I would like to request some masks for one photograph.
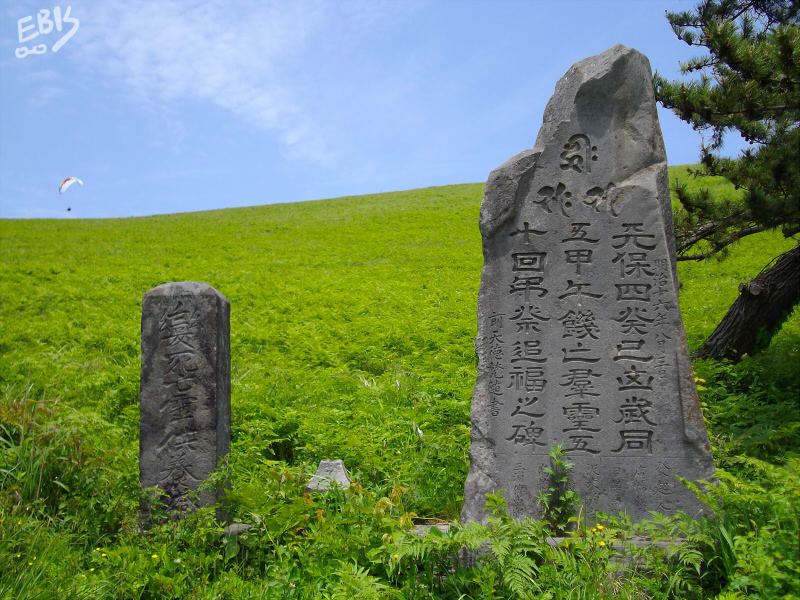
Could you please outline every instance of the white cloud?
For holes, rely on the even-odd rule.
[[[250,124],[270,132],[285,145],[290,156],[331,164],[336,159],[333,150],[321,136],[314,121],[323,117],[303,110],[298,90],[293,89],[293,72],[314,57],[304,54],[309,43],[335,29],[337,36],[353,36],[380,20],[384,5],[376,3],[351,3],[344,6],[315,0],[244,2],[231,3],[224,0],[196,3],[156,0],[105,0],[82,9],[80,31],[71,42],[76,45],[74,55],[87,66],[124,83],[127,91],[143,102],[163,108],[178,100],[188,100],[210,102]]]

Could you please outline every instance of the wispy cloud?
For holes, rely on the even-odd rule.
[[[46,84],[38,86],[37,93],[34,95],[30,96],[28,100],[32,107],[36,109],[40,109],[45,107],[53,100],[64,94],[63,87]]]
[[[18,72],[17,76],[20,83],[27,90],[27,102],[35,109],[41,109],[45,107],[58,97],[63,96],[64,92],[64,87],[63,76],[54,69],[25,69]]]
[[[352,3],[343,8],[337,4],[317,0],[245,2],[230,3],[224,0],[201,2],[104,0],[83,9],[80,30],[73,41],[76,46],[74,55],[86,65],[123,84],[128,92],[144,103],[163,108],[178,100],[210,102],[249,124],[268,131],[284,144],[290,155],[323,163],[335,162],[335,152],[314,126],[319,116],[304,111],[293,86],[293,71],[303,66],[309,44],[332,29],[344,37],[379,20],[384,5],[376,3]]]

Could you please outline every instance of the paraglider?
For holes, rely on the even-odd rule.
[[[81,180],[74,177],[68,177],[62,181],[59,186],[59,194],[63,194],[68,188],[76,182],[82,186],[84,184]]]

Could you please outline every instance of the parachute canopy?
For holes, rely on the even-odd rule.
[[[63,194],[68,188],[76,182],[82,186],[84,184],[81,180],[74,177],[68,177],[60,183],[59,190],[59,194]]]

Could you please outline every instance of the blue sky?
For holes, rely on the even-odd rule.
[[[621,43],[646,53],[654,70],[678,78],[678,62],[695,54],[669,28],[663,11],[692,9],[694,2],[644,0],[612,1],[498,0],[292,1],[106,0],[61,2],[0,0],[0,217],[75,218],[123,217],[308,200],[485,180],[491,170],[516,153],[533,145],[555,83],[574,62]],[[670,164],[696,162],[701,137],[665,110],[659,111]],[[36,14],[46,9],[54,20],[55,7],[79,22],[76,32],[54,53],[53,46],[75,25],[64,22],[60,33],[43,21],[42,33],[20,45],[19,20],[27,37],[39,32]],[[60,197],[57,184],[69,175],[85,181]],[[44,52],[17,58],[16,48],[42,45]],[[725,153],[738,152],[742,142],[732,141]]]

